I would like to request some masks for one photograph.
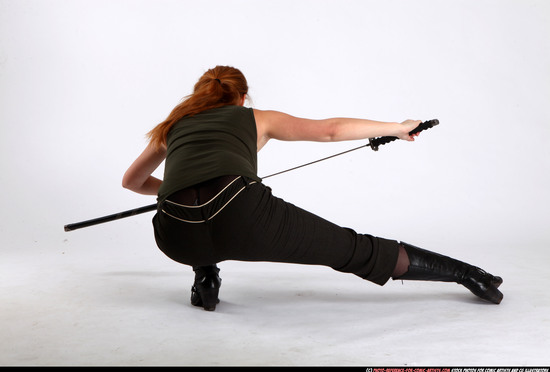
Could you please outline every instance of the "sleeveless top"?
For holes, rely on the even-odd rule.
[[[169,132],[167,138],[167,153],[165,162],[164,177],[158,192],[158,200],[159,204],[172,194],[183,189],[220,176],[233,175],[245,176],[256,181],[262,181],[257,175],[257,129],[253,109],[240,106],[229,105],[204,111],[191,117],[185,117],[176,123]]]

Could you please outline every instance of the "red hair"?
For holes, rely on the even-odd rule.
[[[184,117],[192,116],[209,109],[230,105],[237,105],[248,92],[248,87],[246,79],[240,70],[227,66],[217,66],[204,73],[195,85],[193,93],[185,98],[182,102],[175,107],[166,119],[150,131],[147,135],[151,143],[158,148],[166,144],[166,137],[172,126]]]

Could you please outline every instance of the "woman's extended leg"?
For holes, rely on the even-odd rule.
[[[497,289],[502,282],[502,278],[491,275],[479,268],[446,256],[415,247],[409,244],[364,234],[357,234],[352,230],[338,226],[271,195],[269,189],[259,185],[251,188],[250,194],[258,193],[257,198],[250,196],[253,202],[238,206],[249,212],[242,214],[254,216],[245,236],[238,246],[230,244],[224,247],[230,249],[222,254],[223,259],[282,262],[324,265],[339,271],[352,273],[382,286],[389,279],[455,282],[464,286],[478,297],[496,304],[501,303],[503,294]],[[233,224],[226,220],[227,225]]]

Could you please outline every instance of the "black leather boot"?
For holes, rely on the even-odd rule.
[[[409,280],[430,281],[455,282],[464,286],[477,296],[485,300],[498,304],[502,301],[503,295],[497,288],[501,285],[503,281],[501,277],[492,275],[479,268],[460,261],[401,242],[401,244],[407,253],[410,263],[407,273],[392,279],[397,280]]]
[[[194,283],[191,289],[191,304],[195,306],[202,307],[208,311],[214,311],[219,301],[218,296],[221,283],[221,279],[218,274],[220,270],[216,265],[211,265],[207,266],[193,267],[195,274],[195,278]]]

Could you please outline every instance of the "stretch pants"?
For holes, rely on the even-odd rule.
[[[237,177],[233,182],[206,203],[198,205],[183,205],[169,199],[161,203],[153,219],[156,242],[161,251],[174,261],[191,266],[206,266],[228,260],[273,262],[328,266],[339,272],[350,273],[380,285],[386,284],[396,265],[398,254],[398,242],[365,234],[358,234],[354,230],[339,226],[272,195],[270,187],[243,177]]]

